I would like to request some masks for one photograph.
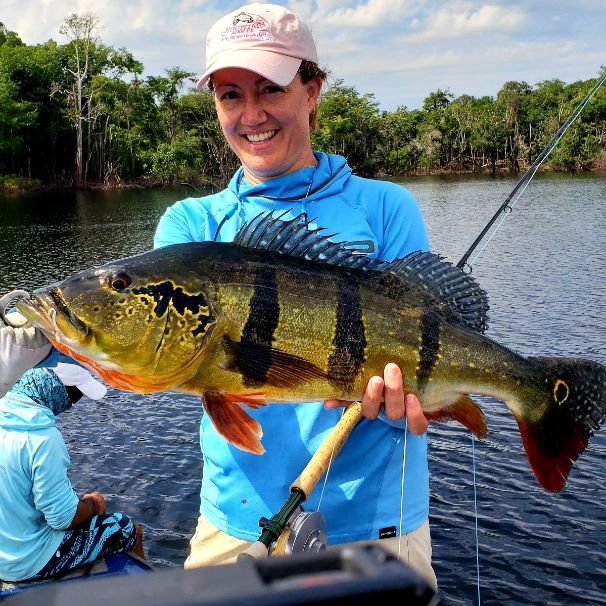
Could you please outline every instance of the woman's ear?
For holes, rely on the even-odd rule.
[[[314,108],[318,101],[322,85],[322,79],[316,76],[306,83],[307,91],[307,98],[308,104],[313,103]]]

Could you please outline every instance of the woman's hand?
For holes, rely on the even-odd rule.
[[[427,430],[428,421],[424,414],[419,400],[415,394],[411,393],[404,394],[401,369],[395,364],[389,362],[384,369],[384,377],[376,376],[370,378],[361,402],[363,415],[370,419],[376,419],[383,404],[388,419],[396,420],[407,417],[408,429],[415,435],[421,435]],[[350,402],[339,400],[328,400],[324,402],[326,408],[335,408],[348,405]]]

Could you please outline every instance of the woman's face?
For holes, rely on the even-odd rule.
[[[298,73],[289,85],[282,87],[251,71],[238,68],[224,68],[212,74],[218,118],[227,141],[242,163],[247,181],[255,183],[296,171],[306,166],[315,164],[310,139],[309,114],[316,105],[322,82],[318,77],[303,85]]]

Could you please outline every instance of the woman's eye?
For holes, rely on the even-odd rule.
[[[268,86],[261,90],[261,94],[271,94],[276,93],[283,92],[283,89],[281,87],[277,86],[273,85],[275,86]]]
[[[238,98],[238,94],[234,91],[228,91],[226,92],[221,94],[220,97],[221,100],[232,100]]]

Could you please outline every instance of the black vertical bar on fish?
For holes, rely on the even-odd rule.
[[[425,310],[422,315],[420,320],[421,338],[421,344],[419,352],[419,362],[416,374],[419,392],[423,392],[430,378],[438,358],[440,343],[440,323],[434,311],[429,310]]]
[[[253,294],[249,303],[249,316],[243,329],[241,338],[242,344],[256,344],[255,353],[257,359],[253,375],[250,371],[242,377],[246,387],[255,387],[266,382],[267,374],[271,366],[271,347],[274,340],[274,334],[279,324],[280,309],[276,276],[274,268],[262,268],[256,271]]]
[[[332,343],[334,348],[329,358],[327,373],[331,381],[346,391],[350,391],[366,358],[365,351],[367,344],[358,282],[349,273],[339,278],[336,284],[337,292],[336,326]]]

